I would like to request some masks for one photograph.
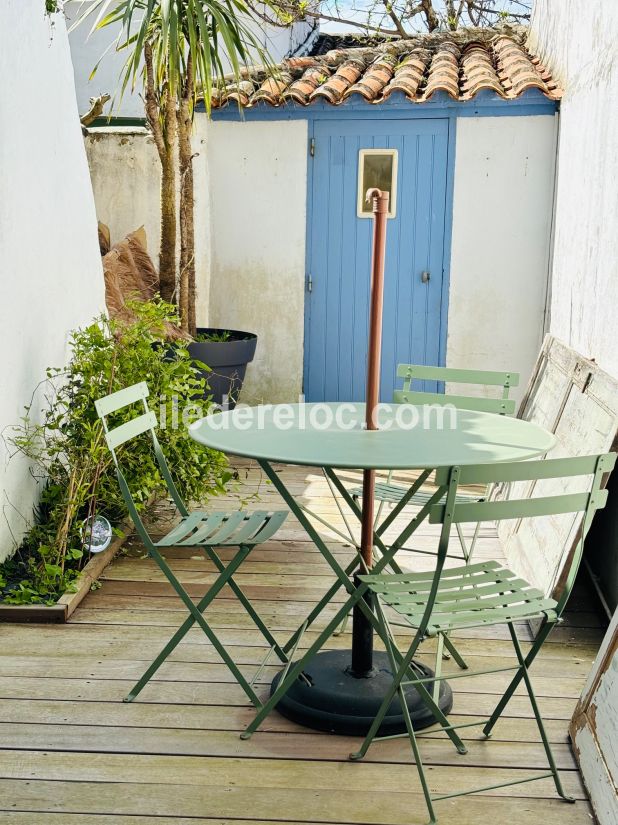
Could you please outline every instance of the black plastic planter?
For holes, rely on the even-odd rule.
[[[209,388],[208,394],[217,405],[227,404],[227,408],[232,409],[236,406],[245,375],[247,364],[253,360],[257,343],[257,334],[240,331],[209,328],[197,328],[197,336],[212,334],[221,335],[227,333],[229,337],[224,341],[196,341],[188,344],[188,351],[193,358],[207,365],[211,371],[203,371],[204,378],[207,380]]]

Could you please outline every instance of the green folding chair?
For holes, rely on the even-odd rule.
[[[155,431],[157,420],[147,403],[149,392],[146,383],[142,382],[97,400],[94,405],[103,424],[107,444],[112,454],[121,492],[138,534],[148,551],[187,608],[189,615],[123,701],[132,702],[195,623],[199,625],[248,697],[257,708],[262,705],[253,687],[258,674],[250,681],[246,679],[203,615],[205,610],[226,585],[232,590],[262,635],[269,648],[269,654],[274,652],[283,663],[290,664],[288,658],[233,578],[235,573],[254,547],[272,538],[288,516],[287,511],[219,512],[188,511],[174,483],[170,470],[160,446]],[[150,435],[158,466],[170,496],[182,518],[164,537],[155,542],[148,533],[140,516],[121,468],[121,457],[117,453],[118,449],[132,439],[147,433]],[[212,561],[220,575],[196,605],[173,573],[161,552],[162,548],[174,546],[199,549]],[[222,546],[238,546],[238,551],[226,566],[214,549]],[[144,408],[141,414],[126,420],[126,410],[134,405]],[[124,422],[110,428],[108,417],[122,412]]]
[[[511,416],[515,410],[515,401],[508,398],[510,389],[519,385],[519,373],[509,372],[447,368],[443,367],[406,364],[399,364],[397,370],[397,376],[403,379],[403,389],[394,391],[393,402],[419,405],[433,404],[442,406],[451,405],[459,409],[467,409]],[[428,392],[412,388],[415,381],[450,382],[501,390],[498,398]],[[397,505],[408,493],[408,488],[392,483],[393,472],[389,472],[386,481],[375,483],[375,499],[380,502],[376,516],[377,525],[385,504]],[[435,669],[439,670],[440,659],[452,656],[463,669],[466,665],[446,636],[439,636]],[[455,525],[464,561],[470,563],[480,530],[480,522],[475,526],[469,547],[460,524]],[[433,494],[434,490],[425,490],[421,487],[406,503],[418,507],[425,506]],[[464,491],[458,494],[458,502],[485,501],[488,494],[487,487],[482,495]],[[362,487],[357,487],[350,491],[355,500],[362,498]],[[335,635],[340,635],[347,626],[347,616]],[[406,548],[415,553],[430,553],[414,548]],[[423,481],[429,478],[431,471],[425,471]]]
[[[399,364],[397,370],[397,376],[403,379],[403,389],[394,391],[393,402],[417,405],[451,405],[458,409],[465,409],[511,416],[515,410],[515,401],[509,398],[510,389],[519,385],[519,373],[404,364]],[[448,382],[501,389],[500,397],[487,397],[429,392],[412,388],[415,381]],[[386,482],[378,482],[375,486],[375,499],[380,502],[376,518],[378,521],[384,504],[397,505],[409,491],[407,487],[392,483],[392,472],[389,472]],[[476,525],[469,548],[460,525],[455,525],[462,551],[464,560],[470,562],[479,533],[480,525]],[[420,488],[406,503],[415,506],[425,506],[433,493]],[[487,490],[481,497],[465,491],[457,495],[462,502],[486,500]],[[352,497],[359,499],[362,495],[362,486],[351,490]]]
[[[384,738],[377,735],[386,712],[395,695],[399,696],[409,738],[431,822],[437,821],[433,805],[435,801],[551,777],[560,797],[573,802],[564,792],[529,676],[529,669],[554,626],[559,623],[573,586],[582,555],[584,540],[596,511],[606,505],[608,491],[603,488],[616,461],[616,453],[581,457],[447,468],[437,471],[437,483],[449,486],[444,502],[431,507],[429,522],[442,525],[435,573],[361,575],[360,580],[373,594],[380,632],[387,649],[394,679],[360,749],[349,757],[356,761],[364,756],[372,742]],[[467,750],[456,730],[482,724],[484,734],[488,737],[522,679],[529,697],[550,770],[489,786],[434,796],[430,792],[417,740],[424,735],[414,731],[404,698],[405,686],[414,686],[429,707],[431,700],[425,684],[430,679],[420,678],[411,664],[420,644],[426,638],[465,628],[507,623],[517,663],[513,666],[436,677],[451,680],[490,673],[515,671],[512,680],[489,718],[452,726],[438,720],[461,754]],[[547,595],[494,560],[445,569],[452,524],[554,516],[573,514],[573,530],[579,514],[583,514],[575,551],[561,562],[556,580],[565,583],[557,599]],[[504,501],[463,502],[458,499],[458,485],[463,484],[488,484],[532,480],[535,497]],[[513,622],[540,618],[543,624],[527,655],[523,654]],[[403,624],[416,632],[405,655],[396,645],[391,626]],[[562,494],[556,495],[542,481],[560,478]],[[387,608],[399,618],[389,621]]]

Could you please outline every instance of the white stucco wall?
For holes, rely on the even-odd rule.
[[[457,125],[447,349],[447,366],[511,370],[521,372],[521,384],[511,397],[520,398],[529,377],[541,344],[548,277],[555,157],[555,116],[458,118]]]
[[[0,77],[12,79],[3,83],[0,98],[0,349],[4,356],[0,380],[0,431],[19,421],[47,367],[65,364],[69,330],[87,322],[103,308],[103,281],[98,246],[94,204],[78,116],[68,42],[63,18],[56,14],[51,22],[45,15],[42,0],[4,0],[0,5]],[[0,560],[11,551],[31,517],[36,491],[26,463],[18,458],[8,461],[8,448],[0,438]],[[34,409],[44,404],[40,392],[36,397]]]
[[[211,122],[205,126],[210,212],[211,261],[210,268],[209,325],[228,326],[258,333],[259,339],[255,360],[248,370],[243,399],[247,403],[286,401],[297,401],[302,386],[307,168],[307,121],[284,122]]]
[[[146,230],[149,251],[157,261],[160,238],[160,164],[153,138],[145,128],[122,127],[89,128],[85,141],[98,219],[109,227],[112,244],[143,224]]]
[[[587,357],[596,359],[600,366],[618,377],[618,352],[615,330],[618,301],[618,72],[618,8],[615,0],[591,0],[583,6],[576,0],[536,0],[530,35],[531,45],[565,88],[560,113],[554,247],[553,251],[550,331]]]
[[[158,268],[160,237],[160,187],[161,167],[154,141],[149,131],[143,127],[113,127],[89,128],[85,143],[98,219],[109,227],[112,244],[143,225],[146,232],[148,252]],[[195,194],[195,235],[198,294],[197,316],[199,325],[206,325],[208,321],[210,222],[209,189],[206,180],[207,170],[203,129],[197,125],[193,141]],[[198,115],[198,125],[203,118]]]
[[[70,31],[70,41],[79,111],[82,115],[90,108],[89,99],[104,93],[114,95],[119,85],[119,78],[123,70],[127,54],[125,50],[115,51],[115,42],[121,30],[120,24],[111,25],[103,29],[91,31],[99,13],[94,13],[80,25]],[[317,31],[317,26],[313,20],[296,23],[288,28],[267,25],[248,20],[247,25],[255,39],[275,63],[294,53],[304,54]],[[133,93],[129,87],[121,98],[115,95],[113,112],[115,116],[144,118],[144,109],[139,87]],[[67,19],[71,22],[86,13],[94,0],[69,0],[64,7]],[[92,70],[99,63],[95,76],[89,80]],[[224,60],[224,70],[230,68]]]

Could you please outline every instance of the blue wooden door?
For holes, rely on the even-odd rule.
[[[362,400],[365,394],[372,218],[357,217],[359,154],[362,149],[396,150],[396,215],[387,221],[387,238],[382,353],[381,400],[390,401],[396,384],[395,373],[398,362],[440,365],[445,330],[441,330],[443,287],[445,212],[447,173],[448,121],[444,119],[409,121],[373,119],[364,120],[322,121],[315,122],[313,168],[310,179],[305,336],[304,391],[307,401]]]

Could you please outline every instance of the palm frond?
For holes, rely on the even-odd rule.
[[[143,53],[146,42],[152,44],[154,71],[160,90],[164,87],[175,97],[182,89],[191,88],[195,99],[201,95],[209,112],[214,90],[221,85],[230,74],[237,84],[242,78],[242,69],[260,62],[270,74],[276,75],[276,69],[266,50],[251,29],[249,21],[257,19],[244,0],[95,0],[77,22],[96,16],[92,31],[119,24],[122,32],[116,43],[116,50],[131,48],[121,76],[120,98],[129,84],[133,89],[143,70]]]

